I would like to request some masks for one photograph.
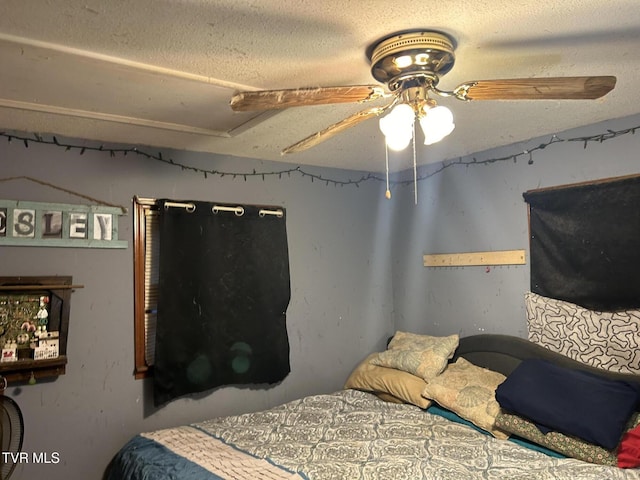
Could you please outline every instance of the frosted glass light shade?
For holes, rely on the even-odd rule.
[[[405,104],[399,104],[388,114],[380,119],[379,123],[380,129],[385,136],[385,140],[388,147],[393,150],[401,150],[407,147],[413,137],[413,127],[415,119],[415,113],[409,105]]]
[[[430,145],[439,142],[453,131],[455,127],[453,120],[453,115],[447,107],[441,106],[437,106],[427,110],[424,115],[420,120],[420,125],[425,137],[424,145]]]

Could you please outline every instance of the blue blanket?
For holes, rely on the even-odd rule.
[[[188,480],[225,480],[220,477],[208,471],[194,463],[174,453],[169,449],[153,440],[138,435],[134,437],[120,450],[111,463],[106,480],[122,480],[126,479],[151,480],[160,478]]]

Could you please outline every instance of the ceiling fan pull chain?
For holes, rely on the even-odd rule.
[[[418,189],[417,180],[417,167],[416,144],[416,129],[414,121],[413,130],[413,138],[412,142],[413,150],[413,163],[414,185],[414,204],[417,205],[418,203],[418,196],[417,187]]]
[[[385,195],[386,199],[391,199],[391,194],[389,186],[389,149],[387,144],[385,140],[385,153],[386,175],[386,190]]]

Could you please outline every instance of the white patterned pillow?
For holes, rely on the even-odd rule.
[[[613,312],[601,312],[590,310],[575,304],[542,296],[528,291],[525,295],[525,301],[528,326],[528,339],[549,349],[589,365],[611,371],[636,374],[640,373],[640,310],[629,310]]]
[[[371,364],[405,371],[428,381],[439,374],[446,368],[448,360],[452,358],[459,343],[459,335],[455,334],[445,337],[437,337],[397,331],[390,342],[386,351],[375,354],[369,360]]]

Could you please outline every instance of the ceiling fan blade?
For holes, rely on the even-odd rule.
[[[372,85],[358,85],[354,86],[326,87],[288,89],[280,90],[250,91],[236,92],[231,99],[230,105],[233,111],[258,111],[301,106],[363,102],[383,97],[387,95],[383,87]]]
[[[282,150],[282,155],[300,152],[317,145],[322,142],[351,127],[356,125],[368,119],[382,114],[390,105],[383,107],[375,107],[362,111],[356,113],[320,131],[315,133],[296,143]]]
[[[486,80],[467,82],[457,87],[454,91],[455,96],[464,100],[522,100],[553,99],[596,99],[605,95],[615,87],[616,81],[616,76],[581,76],[579,77],[558,77]]]

